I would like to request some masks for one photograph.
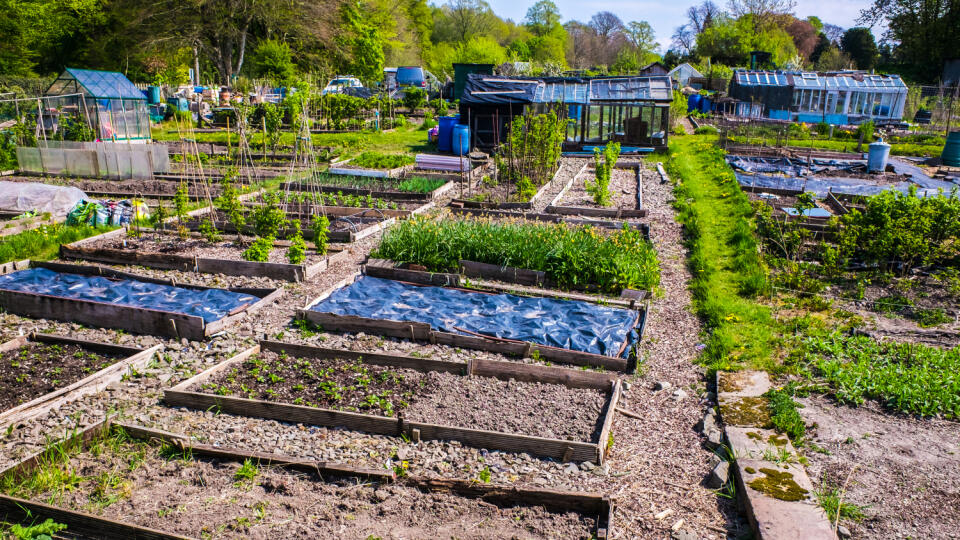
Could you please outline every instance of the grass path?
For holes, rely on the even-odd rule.
[[[707,334],[704,353],[701,358],[711,369],[736,369],[744,367],[767,369],[773,366],[778,337],[770,309],[751,299],[767,289],[767,270],[759,257],[750,219],[752,212],[750,203],[724,161],[722,151],[715,146],[716,136],[674,136],[670,142],[669,174],[677,184],[675,190],[679,222],[684,224],[686,241],[690,250],[689,264],[694,277],[690,285],[697,314],[703,319]]]

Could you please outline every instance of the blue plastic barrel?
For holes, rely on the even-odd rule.
[[[437,148],[438,152],[451,152],[451,139],[453,127],[456,125],[456,119],[451,116],[442,116],[438,118],[438,139]]]
[[[948,135],[941,157],[943,165],[953,167],[960,167],[960,131],[951,131]]]
[[[147,92],[148,104],[153,105],[161,103],[161,94],[159,86],[152,85],[147,87]]]
[[[453,131],[451,144],[453,153],[460,156],[468,154],[470,150],[470,131],[468,125],[458,124],[454,126]]]
[[[175,110],[182,111],[189,111],[189,102],[186,98],[180,97],[171,97],[167,99],[167,103]]]
[[[890,145],[880,140],[869,145],[868,160],[868,172],[883,172],[886,167],[890,151]]]
[[[701,113],[707,113],[711,111],[711,100],[706,97],[702,97],[699,104],[699,109]]]
[[[698,94],[693,94],[688,97],[688,105],[687,112],[691,112],[699,110],[701,100],[701,96]]]

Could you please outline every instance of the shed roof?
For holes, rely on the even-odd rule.
[[[46,92],[46,95],[61,95],[75,93],[82,93],[94,98],[105,99],[117,99],[146,100],[145,96],[129,79],[119,72],[113,72],[72,68],[67,68],[51,85]]]
[[[603,101],[634,102],[646,101],[667,102],[672,100],[672,85],[669,76],[633,77],[581,78],[571,77],[529,78],[516,78],[471,74],[468,78],[461,101],[465,103],[549,103],[586,104]]]
[[[806,89],[874,89],[891,88],[905,89],[906,85],[898,75],[884,75],[853,71],[828,72],[822,73],[810,72],[762,71],[736,70],[732,78],[739,86],[790,86]]]

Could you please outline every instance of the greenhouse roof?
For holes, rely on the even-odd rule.
[[[599,101],[611,101],[628,102],[649,101],[668,102],[672,100],[672,83],[668,76],[597,78],[551,77],[541,79],[527,78],[516,78],[471,74],[467,81],[462,102],[471,103],[549,103],[586,104]]]
[[[744,70],[736,70],[732,79],[740,86],[790,86],[806,89],[880,89],[884,88],[893,89],[905,89],[906,85],[898,75],[883,75],[852,71],[818,73],[812,72],[754,71]]]
[[[145,96],[132,82],[119,72],[112,72],[71,68],[67,68],[54,82],[47,90],[46,95],[61,95],[77,93],[82,93],[94,98],[107,99],[147,100]]]

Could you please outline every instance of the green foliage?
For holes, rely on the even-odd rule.
[[[920,416],[940,416],[950,419],[960,419],[960,348],[944,349],[911,343],[879,342],[864,336],[849,336],[836,332],[824,337],[814,336],[804,340],[800,357],[829,383],[838,402],[858,405],[869,399],[874,399],[894,410]]]
[[[411,177],[403,180],[397,186],[397,190],[400,191],[418,193],[429,193],[445,184],[447,180],[437,178]]]
[[[330,222],[328,217],[324,215],[314,215],[311,226],[313,233],[313,237],[317,252],[322,254],[327,252],[329,230]]]
[[[864,70],[870,70],[875,67],[878,55],[878,50],[872,33],[869,28],[861,27],[856,27],[847,29],[841,39],[841,45],[843,52],[849,55],[856,64],[857,69]]]
[[[239,199],[239,190],[234,183],[234,179],[236,175],[236,170],[226,172],[221,183],[222,187],[221,194],[215,202],[216,207],[227,215],[228,220],[236,229],[239,233],[243,228],[246,222],[243,203]]]
[[[208,217],[202,220],[197,229],[207,242],[214,244],[220,242],[222,238],[220,233],[211,219]]]
[[[268,78],[279,84],[286,84],[292,81],[296,74],[296,68],[294,63],[290,46],[282,41],[272,39],[268,39],[260,42],[254,50],[251,59],[251,68],[254,75],[258,77]]]
[[[235,485],[238,487],[252,483],[260,473],[258,465],[249,459],[246,459],[234,474]]]
[[[421,88],[411,87],[404,90],[403,97],[403,104],[411,112],[417,109],[419,109],[425,106],[427,102],[427,91]]]
[[[862,138],[863,142],[872,142],[875,129],[874,121],[870,120],[859,125],[856,130],[856,134],[858,138]]]
[[[789,385],[785,387],[772,389],[763,395],[768,399],[771,422],[776,431],[787,434],[793,441],[801,441],[805,434],[805,423],[798,411],[799,404],[793,398],[793,387]]]
[[[174,196],[174,209],[176,218],[181,225],[186,217],[189,200],[187,184],[185,182],[181,182]]]
[[[699,127],[694,130],[694,134],[699,135],[715,135],[719,133],[716,127],[709,125],[705,125],[700,127]]]
[[[671,123],[675,126],[679,126],[681,119],[687,115],[688,99],[686,95],[678,91],[674,90],[669,112]]]
[[[380,169],[394,169],[415,163],[414,156],[404,154],[400,155],[396,154],[385,154],[373,151],[365,151],[350,161],[350,164],[363,168]]]
[[[67,225],[62,224],[45,225],[32,230],[0,238],[0,264],[24,259],[45,260],[53,259],[57,256],[60,244],[69,244],[114,229],[114,227],[94,227],[86,224],[80,225]]]
[[[815,491],[817,503],[832,522],[836,522],[839,518],[851,520],[855,522],[860,522],[866,517],[864,513],[864,508],[858,505],[843,501],[841,489],[834,487],[828,487],[823,481],[819,490]]]
[[[28,526],[24,526],[17,524],[11,526],[9,532],[15,540],[52,540],[54,534],[67,529],[67,525],[56,522],[49,518],[40,523]]]
[[[261,105],[263,112],[263,124],[265,128],[269,145],[275,151],[281,139],[282,133],[282,127],[283,113],[280,107],[271,103],[265,103]]]
[[[253,262],[267,262],[269,259],[269,255],[274,246],[274,237],[259,237],[254,241],[241,253],[241,257],[245,260]]]
[[[683,125],[678,124],[674,126],[672,130],[672,134],[680,136],[685,135],[687,134],[685,129]]]
[[[345,94],[328,94],[320,97],[320,104],[321,110],[333,123],[333,129],[343,129],[346,125],[346,121],[359,115],[364,105],[364,100],[358,97]]]
[[[286,213],[280,206],[279,195],[272,192],[263,193],[261,204],[255,207],[252,212],[252,216],[256,233],[262,237],[277,238],[281,229],[286,223]]]
[[[534,185],[533,193],[552,178],[560,157],[566,124],[554,111],[537,115],[524,115],[515,117],[505,141],[497,157],[497,165],[500,180],[517,183],[526,178]],[[518,183],[518,194],[521,200],[528,200],[531,195],[529,188],[520,193]]]
[[[289,238],[290,244],[286,254],[288,261],[292,264],[296,265],[303,264],[306,259],[306,245],[301,232],[300,222],[297,219],[292,222],[295,229],[294,234]]]
[[[652,289],[659,284],[659,266],[655,250],[639,231],[625,228],[607,236],[594,227],[584,226],[572,227],[565,224],[537,225],[522,223],[501,223],[482,220],[445,220],[415,217],[388,230],[372,256],[425,266],[434,271],[445,271],[458,268],[460,259],[544,271],[562,287],[597,285],[604,291],[618,292],[624,288]]]
[[[596,174],[596,178],[595,182],[585,181],[585,190],[592,196],[595,203],[601,206],[609,206],[611,203],[611,196],[609,188],[612,172],[616,165],[620,152],[620,143],[609,143],[604,148],[602,154],[599,148],[595,149],[594,159]]]
[[[341,13],[342,27],[338,36],[335,40],[339,42],[342,47],[350,52],[350,56],[342,59],[339,71],[343,73],[350,73],[367,82],[379,81],[382,77],[385,59],[384,50],[386,43],[383,35],[377,25],[368,20],[361,11],[362,4],[348,3],[342,4]]]
[[[795,56],[797,52],[793,39],[783,28],[753,15],[745,15],[735,19],[725,14],[714,18],[711,25],[696,37],[696,56],[710,58],[715,62],[733,66],[749,65],[751,51],[757,50],[771,52],[773,64],[782,65]]]

